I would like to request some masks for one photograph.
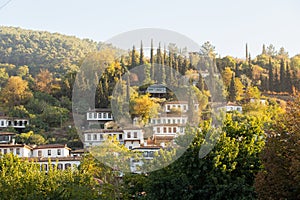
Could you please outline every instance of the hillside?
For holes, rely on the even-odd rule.
[[[17,66],[21,66],[25,65],[29,66],[30,72],[33,74],[39,73],[40,68],[45,68],[52,72],[63,72],[68,65],[76,64],[88,53],[97,50],[97,48],[100,44],[88,39],[82,39],[72,36],[68,36],[57,33],[52,33],[44,31],[25,30],[20,28],[0,26],[0,63],[8,63]]]

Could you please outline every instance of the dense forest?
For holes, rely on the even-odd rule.
[[[160,170],[144,174],[124,174],[122,179],[111,168],[107,167],[90,157],[85,158],[80,169],[74,172],[61,172],[53,170],[49,176],[45,176],[26,162],[22,162],[17,158],[7,156],[0,160],[1,179],[0,186],[3,195],[9,195],[16,187],[5,187],[11,180],[5,178],[8,174],[18,185],[16,199],[25,195],[30,199],[36,194],[51,196],[56,199],[85,198],[83,194],[89,194],[89,199],[252,199],[299,199],[300,189],[300,142],[300,131],[297,125],[300,119],[300,103],[298,91],[300,91],[300,54],[290,57],[287,51],[282,47],[278,50],[271,44],[267,46],[262,44],[262,53],[252,58],[250,48],[245,43],[245,59],[237,58],[230,56],[218,57],[215,47],[209,42],[205,42],[197,52],[189,53],[173,44],[169,44],[163,47],[152,43],[149,56],[145,56],[142,42],[139,48],[134,46],[121,57],[117,57],[117,49],[108,44],[98,43],[90,40],[41,31],[34,31],[11,27],[0,27],[0,111],[3,116],[30,118],[30,125],[17,136],[16,142],[31,144],[58,143],[67,143],[72,148],[82,148],[82,144],[73,123],[72,108],[72,92],[74,84],[83,90],[96,85],[95,107],[106,108],[114,106],[112,102],[130,107],[130,117],[140,117],[142,125],[146,125],[150,117],[156,114],[160,100],[150,97],[144,90],[153,83],[171,84],[185,91],[192,89],[201,107],[199,115],[203,120],[199,125],[202,131],[191,131],[186,135],[193,135],[194,139],[185,153],[172,164]],[[203,56],[211,59],[215,64],[202,69],[212,75],[218,72],[222,81],[216,81],[213,85],[222,89],[219,97],[243,106],[243,113],[227,113],[222,128],[220,136],[214,149],[204,159],[199,159],[198,153],[206,134],[212,130],[209,117],[211,93],[207,79],[196,69]],[[96,60],[104,56],[109,62],[104,74],[93,82],[83,75],[76,79],[76,75],[79,71],[86,57],[91,57]],[[179,74],[189,77],[190,87],[183,87],[178,78]],[[74,102],[81,106],[77,112],[84,114],[89,107],[85,102]],[[134,73],[134,68],[140,65],[145,65],[143,73]],[[121,83],[119,96],[113,96],[116,84]],[[257,101],[251,102],[250,99],[267,99],[269,103],[262,105]],[[170,91],[166,99],[175,100],[174,94]],[[32,183],[27,189],[22,181]],[[41,185],[45,185],[44,189],[31,189]],[[143,86],[135,86],[136,82],[143,82]],[[164,67],[156,69],[155,63]],[[57,176],[66,177],[58,181]],[[10,128],[3,131],[16,131]],[[122,76],[131,71],[129,76]],[[177,141],[179,145],[184,141]]]

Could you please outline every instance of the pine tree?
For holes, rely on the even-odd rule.
[[[274,91],[274,79],[273,68],[271,60],[271,58],[269,58],[269,66],[268,64],[269,72],[269,84],[268,82],[269,86],[268,88],[269,90],[270,91]]]
[[[143,44],[141,40],[140,53],[140,55],[139,64],[142,65],[144,64],[144,57],[143,48]]]
[[[281,59],[280,68],[280,83],[279,88],[280,86],[280,92],[284,92],[286,91],[285,84],[286,80],[285,73],[285,63],[283,59]]]
[[[235,77],[233,73],[231,80],[228,91],[229,92],[228,99],[230,102],[234,102],[236,101],[237,91],[236,92]]]

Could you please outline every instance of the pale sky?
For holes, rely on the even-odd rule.
[[[300,28],[299,24],[300,16],[300,0],[253,0],[249,1],[239,0],[206,0],[208,1],[186,0],[182,1],[176,0],[105,0],[87,0],[83,1],[75,0],[13,0],[3,7],[1,6],[10,0],[0,0],[0,25],[13,26],[29,29],[63,33],[69,35],[74,35],[81,38],[88,38],[98,41],[104,41],[109,39],[114,36],[124,32],[142,28],[160,28],[175,31],[192,39],[200,45],[209,40],[216,48],[216,51],[222,56],[230,55],[241,58],[245,57],[245,43],[248,43],[250,52],[253,57],[260,53],[263,43],[267,45],[272,44],[278,49],[283,46],[289,52],[290,56],[300,53]]]

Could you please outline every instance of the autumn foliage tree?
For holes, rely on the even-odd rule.
[[[32,97],[32,94],[28,86],[28,82],[17,76],[13,76],[9,78],[7,83],[6,85],[1,92],[1,96],[2,100],[7,106],[12,107],[18,105],[24,104],[27,101]]]
[[[45,70],[41,70],[39,74],[37,75],[35,79],[36,89],[42,92],[44,92],[49,94],[51,91],[51,85],[53,81],[53,78],[52,73],[50,73],[47,69]]]
[[[268,139],[264,150],[261,157],[264,167],[263,171],[259,172],[256,178],[255,185],[256,190],[260,199],[288,199],[293,200],[300,199],[300,125],[300,96],[293,102],[289,102],[285,113],[278,122],[274,132]]]

